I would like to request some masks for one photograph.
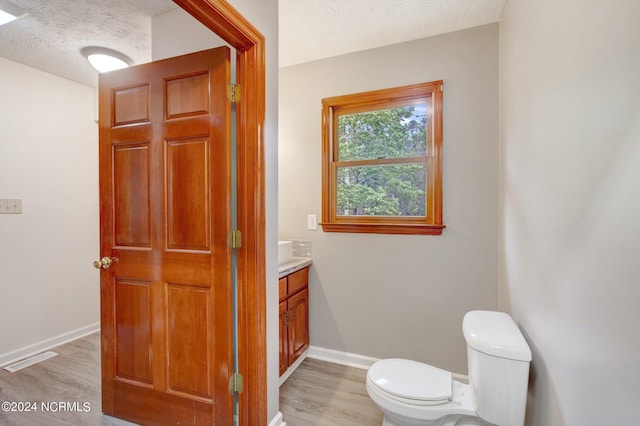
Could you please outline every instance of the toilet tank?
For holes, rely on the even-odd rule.
[[[505,313],[489,311],[470,311],[463,318],[463,331],[467,346],[469,382],[474,392],[477,414],[484,420],[500,426],[518,426],[524,424],[531,351],[522,334],[510,316]]]

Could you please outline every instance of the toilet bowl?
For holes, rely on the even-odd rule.
[[[469,385],[453,380],[450,372],[419,362],[402,359],[385,359],[374,364],[367,373],[366,388],[371,398],[384,414],[383,426],[413,426],[490,425],[477,417],[473,406],[472,391]]]
[[[380,360],[373,364],[367,372],[366,389],[371,399],[384,414],[383,426],[445,426],[477,425],[522,426],[524,422],[531,352],[519,329],[507,313],[488,311],[471,311],[464,316],[462,329],[467,345],[467,357],[469,376],[469,385],[455,380],[450,372],[420,362],[398,358]]]

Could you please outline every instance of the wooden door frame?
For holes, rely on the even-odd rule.
[[[244,378],[244,390],[240,395],[240,419],[242,425],[267,425],[266,332],[265,237],[264,135],[265,107],[265,38],[259,31],[225,0],[172,0],[179,6],[236,49],[236,81],[241,85],[241,99],[237,105],[237,219],[238,227],[242,232],[242,247],[238,251],[238,265],[239,369]]]

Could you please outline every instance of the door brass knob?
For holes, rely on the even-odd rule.
[[[93,266],[97,269],[109,269],[111,265],[117,259],[104,256],[101,260],[97,260],[93,262]]]

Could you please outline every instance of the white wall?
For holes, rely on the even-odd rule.
[[[98,194],[97,125],[95,121],[95,101],[93,89],[5,59],[0,59],[0,198],[22,198],[23,215],[0,215],[0,325],[0,356],[89,325],[99,322],[99,274],[91,264],[99,256],[99,215]]]
[[[310,337],[312,345],[375,357],[408,357],[461,373],[467,372],[465,344],[461,329],[462,317],[466,311],[474,309],[495,309],[497,305],[498,269],[498,26],[495,24],[280,69],[279,170],[279,236],[283,239],[311,239],[313,263],[310,276]],[[447,227],[442,236],[410,236],[330,233],[306,230],[307,214],[321,212],[321,98],[444,79],[444,139],[443,143],[444,191],[444,222]]]
[[[152,60],[154,61],[217,47],[228,44],[222,39],[186,12],[183,9],[179,8],[172,11],[152,17],[151,29],[152,31]],[[179,33],[179,37],[175,36]]]
[[[501,153],[500,157],[501,269],[500,307],[511,312],[521,327],[533,351],[527,425],[621,425],[638,423],[640,394],[640,335],[637,328],[640,323],[640,36],[640,3],[636,0],[614,0],[606,2],[508,0],[500,25],[500,115]]]
[[[250,0],[229,0],[230,4],[235,8],[265,36],[266,44],[266,115],[265,126],[263,130],[265,146],[265,193],[266,214],[265,221],[266,235],[267,337],[267,415],[269,421],[277,416],[279,411],[278,310],[277,277],[277,205],[278,189],[277,185],[278,89],[278,0],[265,0],[258,2]],[[171,55],[187,53],[211,47],[217,44],[201,43],[205,39],[209,39],[210,35],[200,23],[179,10],[172,16],[159,16],[154,18],[152,24],[153,32],[152,37],[154,58],[165,57],[169,54],[162,46],[171,50]],[[167,38],[173,38],[175,43],[165,44]]]

